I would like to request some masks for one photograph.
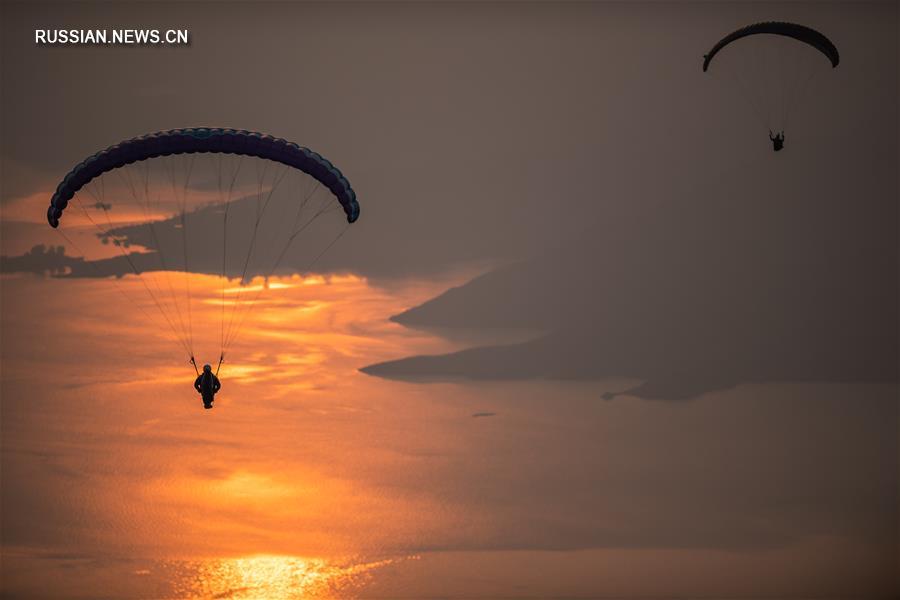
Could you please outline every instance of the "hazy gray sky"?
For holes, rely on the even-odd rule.
[[[149,131],[204,124],[262,130],[314,148],[340,166],[358,191],[365,216],[329,258],[332,262],[370,271],[433,271],[449,262],[489,256],[528,256],[563,242],[577,232],[599,235],[621,215],[652,214],[659,205],[740,195],[781,207],[787,195],[845,204],[847,195],[882,196],[896,187],[896,12],[893,4],[550,4],[467,3],[215,4],[6,4],[4,9],[2,117],[3,201],[51,190],[73,164],[100,148]],[[843,52],[842,65],[816,82],[818,94],[795,115],[787,152],[775,158],[755,118],[733,91],[699,68],[701,57],[722,33],[760,18],[803,21],[829,32]],[[34,28],[65,27],[170,26],[191,29],[190,47],[52,47],[33,44]],[[20,254],[15,235],[7,223],[4,254]],[[780,190],[763,199],[759,190]]]

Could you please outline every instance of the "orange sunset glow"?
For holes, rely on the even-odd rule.
[[[67,542],[96,558],[86,562],[48,545],[8,546],[3,557],[14,585],[50,568],[40,587],[46,591],[108,588],[115,596],[242,599],[425,596],[442,589],[466,596],[473,583],[456,575],[475,559],[451,550],[475,540],[488,546],[510,534],[529,509],[528,494],[535,482],[552,481],[559,461],[601,449],[591,466],[615,480],[617,458],[628,453],[640,468],[655,468],[656,458],[634,454],[643,438],[660,436],[662,424],[688,427],[740,410],[748,422],[761,424],[777,402],[745,405],[753,391],[737,391],[725,403],[699,402],[689,411],[620,404],[596,405],[593,399],[603,385],[430,384],[425,387],[370,378],[356,369],[382,357],[453,350],[455,344],[387,322],[385,318],[446,288],[454,280],[411,283],[382,289],[357,276],[320,274],[273,279],[221,369],[223,388],[212,411],[204,412],[191,386],[194,374],[177,342],[159,322],[136,317],[126,298],[139,298],[150,315],[155,308],[134,275],[114,281],[44,279],[22,276],[4,278],[4,334],[20,336],[24,343],[4,359],[4,367],[34,381],[51,368],[52,380],[28,388],[29,420],[13,416],[3,442],[20,457],[16,468],[55,474],[35,481],[41,495],[55,500],[43,508],[51,526],[68,531]],[[740,573],[764,568],[787,579],[799,572],[811,577],[849,549],[842,540],[822,540],[815,548],[832,547],[826,556],[800,545],[761,563],[746,563],[740,556],[714,552],[691,555],[601,551],[561,553],[494,551],[472,555],[492,573],[476,586],[490,597],[524,577],[535,590],[559,589],[553,573],[565,573],[571,591],[595,585],[599,576],[613,589],[630,590],[629,571],[640,565],[657,575],[645,588],[658,591],[713,562]],[[199,360],[216,359],[222,283],[216,277],[193,275],[195,334]],[[548,416],[538,400],[551,393],[590,418],[573,421],[564,413]],[[473,413],[500,406],[505,418],[495,425],[470,418]],[[487,490],[503,499],[494,504],[463,492],[462,485]],[[693,470],[691,449],[669,459]],[[812,397],[840,395],[839,389],[812,388]],[[610,512],[630,512],[611,495]],[[451,551],[420,554],[432,542]],[[615,571],[597,573],[597,562],[615,565]],[[510,496],[500,490],[508,484],[524,495]],[[593,519],[593,507],[571,519]],[[527,468],[520,474],[511,466],[524,459]],[[13,282],[25,296],[8,294]],[[623,381],[609,381],[606,389],[622,387]],[[549,443],[560,449],[542,456]],[[28,336],[18,330],[31,321]],[[66,402],[53,400],[64,389]],[[736,443],[752,446],[752,436]],[[10,392],[22,384],[7,381]],[[212,328],[210,339],[198,332]]]
[[[72,401],[41,418],[40,433],[4,442],[52,453],[78,447],[57,468],[84,470],[85,475],[58,490],[111,527],[80,532],[82,543],[104,548],[131,548],[156,566],[132,569],[142,579],[163,573],[178,597],[281,598],[319,598],[350,588],[399,557],[360,561],[349,558],[390,552],[388,540],[414,535],[440,508],[426,497],[394,497],[380,489],[377,479],[410,459],[403,450],[419,436],[414,430],[398,432],[389,385],[379,389],[355,370],[374,356],[390,356],[405,347],[437,352],[449,346],[383,322],[383,317],[434,292],[441,284],[406,286],[391,294],[353,276],[314,275],[271,281],[220,374],[225,386],[217,399],[214,429],[198,420],[199,399],[190,387],[194,375],[189,363],[168,358],[181,351],[174,336],[156,320],[143,319],[126,301],[134,297],[151,316],[155,308],[134,275],[118,281],[75,281],[8,278],[4,282],[57,290],[39,310],[48,313],[41,334],[20,350],[20,358],[41,347]],[[213,277],[194,275],[194,331],[210,330],[211,336],[195,333],[198,349],[208,342],[210,362],[216,359],[222,284]],[[5,302],[3,330],[14,330],[17,312],[39,308]],[[226,294],[263,291],[261,283],[226,289]],[[97,349],[90,354],[91,369],[84,369],[86,343]],[[24,549],[7,560],[26,560],[30,553]],[[387,445],[382,442],[392,429],[397,437]],[[13,358],[9,368],[30,369]],[[53,424],[67,422],[64,432]]]

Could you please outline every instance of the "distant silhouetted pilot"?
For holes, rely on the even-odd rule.
[[[215,374],[211,371],[211,365],[207,364],[203,368],[203,372],[199,375],[195,381],[194,387],[201,395],[203,400],[204,408],[211,409],[215,394],[222,388],[219,380]]]
[[[769,138],[773,143],[773,148],[775,152],[782,150],[784,145],[784,133],[782,130],[779,134],[775,134],[770,130],[769,134]]]

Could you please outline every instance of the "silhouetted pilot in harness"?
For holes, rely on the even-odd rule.
[[[201,394],[205,409],[211,409],[214,399],[215,394],[222,388],[219,380],[216,375],[212,372],[211,365],[207,364],[203,368],[203,372],[199,375],[195,381],[194,386],[197,392]]]
[[[784,145],[784,133],[782,130],[779,134],[774,134],[770,129],[769,134],[769,138],[772,142],[774,151],[779,151],[783,149]]]

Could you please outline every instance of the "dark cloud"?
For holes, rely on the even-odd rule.
[[[81,257],[74,257],[66,255],[65,246],[48,247],[42,244],[35,246],[29,251],[19,256],[0,256],[0,271],[7,273],[26,272],[40,274],[62,275],[82,272],[86,261]]]
[[[844,179],[848,174],[824,175],[811,158],[799,158],[787,168],[796,180],[786,179],[775,189],[765,180],[729,184],[727,190],[699,185],[696,195],[674,192],[648,209],[644,204],[610,210],[609,218],[576,240],[541,256],[495,270],[392,318],[395,322],[414,328],[502,330],[512,328],[550,331],[523,343],[477,347],[447,355],[414,357],[368,366],[363,372],[386,377],[435,380],[464,377],[485,380],[549,378],[583,380],[623,377],[645,380],[629,393],[649,398],[682,399],[752,381],[861,381],[894,382],[898,381],[898,304],[897,206],[890,172],[865,170],[866,185]],[[808,194],[807,186],[816,186],[817,194]]]

